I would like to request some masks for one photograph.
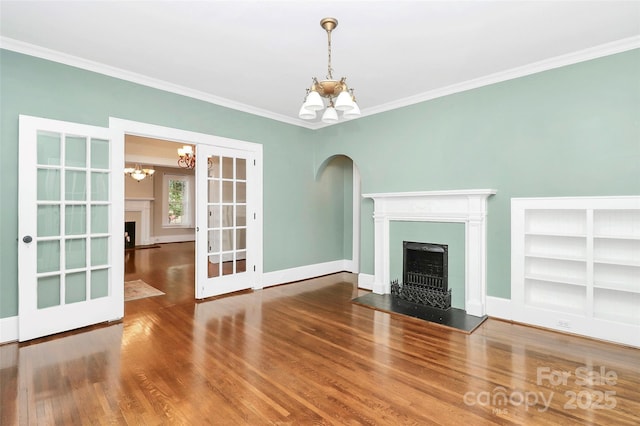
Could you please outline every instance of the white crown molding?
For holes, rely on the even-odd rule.
[[[0,37],[0,48],[60,63],[146,86],[200,100],[220,106],[294,125],[301,126],[300,120],[223,98],[147,76],[78,57],[6,37]],[[314,126],[303,126],[311,128]]]
[[[540,61],[426,92],[374,107],[362,109],[360,117],[349,120],[343,120],[334,124],[327,124],[320,122],[310,122],[265,110],[167,82],[81,58],[6,37],[0,37],[0,48],[72,66],[169,92],[208,102],[220,106],[313,130],[340,124],[376,114],[412,105],[434,99],[494,84],[565,66],[640,48],[640,35],[623,39]]]
[[[640,48],[640,35],[623,39],[540,61],[452,85],[419,94],[375,107],[362,109],[360,118],[404,107],[453,94],[494,84],[565,66]]]

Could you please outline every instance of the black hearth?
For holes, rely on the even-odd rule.
[[[451,291],[448,287],[448,245],[439,244],[403,241],[403,279],[401,284],[396,280],[391,283],[391,295],[418,304],[446,310],[451,308]]]

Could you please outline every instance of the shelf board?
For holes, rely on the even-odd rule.
[[[594,239],[604,239],[623,240],[635,240],[640,241],[640,235],[624,235],[600,234],[596,234],[595,236],[594,234]]]
[[[630,289],[628,284],[624,283],[608,282],[604,282],[600,281],[598,282],[594,282],[594,290],[600,290],[613,291],[622,293],[635,294],[640,294],[640,283],[636,289]]]
[[[586,282],[582,281],[577,278],[568,277],[564,276],[557,276],[534,274],[525,274],[524,276],[525,280],[532,280],[541,281],[560,284],[586,288]]]
[[[621,266],[631,267],[635,267],[640,268],[640,262],[636,261],[629,260],[627,261],[623,260],[603,259],[594,259],[594,264],[603,264]]]
[[[531,258],[546,259],[565,261],[580,262],[586,263],[586,258],[582,258],[566,256],[556,255],[550,254],[546,255],[542,254],[535,254],[531,253],[529,254],[525,254],[525,257]]]
[[[580,233],[553,232],[528,231],[526,231],[524,236],[539,236],[558,237],[581,238],[586,238],[586,234]]]

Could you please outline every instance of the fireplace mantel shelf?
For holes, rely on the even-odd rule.
[[[362,194],[363,198],[381,199],[384,198],[413,198],[436,197],[467,196],[484,196],[488,197],[497,193],[497,190],[491,189],[474,189],[470,190],[446,190],[430,191],[408,192],[400,192],[378,193]]]
[[[415,192],[399,192],[363,194],[363,198],[370,198],[374,200],[374,211],[375,241],[374,254],[375,258],[373,292],[380,294],[390,294],[389,263],[389,221],[461,222],[465,224],[465,309],[470,315],[483,316],[486,312],[486,231],[487,199],[498,192],[493,189],[469,189],[467,190],[450,190]]]

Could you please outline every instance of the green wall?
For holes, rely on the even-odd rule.
[[[492,188],[498,193],[489,199],[487,287],[489,296],[510,298],[510,201],[511,197],[640,195],[640,49],[622,53],[544,72],[440,98],[319,130],[315,156],[320,160],[339,153],[349,156],[359,168],[362,180],[362,193]],[[373,204],[371,200],[362,200],[361,272],[373,275]],[[360,93],[359,102],[366,106],[366,93]]]
[[[499,192],[489,200],[488,241],[488,295],[510,297],[510,199],[516,196],[640,195],[640,50],[634,50],[428,101],[422,103],[313,131],[94,73],[8,51],[0,51],[0,138],[2,149],[0,176],[0,318],[17,315],[17,271],[18,113],[107,127],[110,116],[260,143],[264,149],[264,272],[350,258],[351,227],[346,218],[350,167],[344,164],[331,164],[318,176],[318,169],[327,159],[340,154],[350,157],[360,170],[363,193],[455,189],[492,188]],[[373,201],[361,201],[361,272],[373,274]],[[299,250],[299,242],[311,243],[309,249]],[[360,93],[359,102],[366,107],[366,94]]]
[[[345,258],[344,248],[344,188],[342,172],[317,181],[312,142],[315,136],[310,130],[218,106],[212,104],[64,65],[0,49],[0,138],[3,155],[0,159],[0,319],[17,315],[18,273],[17,261],[18,187],[18,115],[22,114],[107,127],[109,116],[194,131],[262,144],[264,160],[264,271],[268,272]],[[312,242],[310,250],[299,250],[299,241]]]

